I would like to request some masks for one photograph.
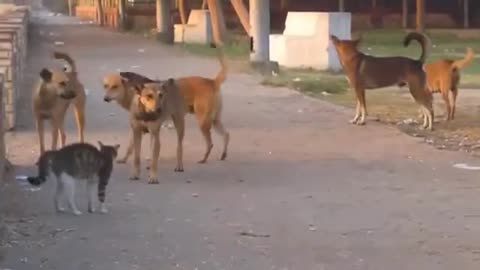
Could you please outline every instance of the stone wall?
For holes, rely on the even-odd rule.
[[[6,162],[6,147],[4,137],[4,132],[15,129],[16,119],[16,107],[21,91],[20,87],[21,83],[24,78],[24,70],[26,66],[28,29],[30,10],[25,6],[18,6],[10,4],[0,4],[0,98],[0,165],[0,178],[3,174]]]

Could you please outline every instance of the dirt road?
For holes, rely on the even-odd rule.
[[[231,133],[230,154],[227,161],[218,161],[220,138],[216,135],[212,158],[206,166],[197,164],[205,147],[193,117],[189,117],[184,149],[185,173],[174,173],[176,136],[173,130],[163,130],[159,178],[161,185],[147,185],[145,170],[141,182],[128,182],[129,164],[116,166],[108,197],[110,211],[108,215],[88,214],[78,217],[54,214],[52,201],[54,184],[49,182],[39,190],[19,186],[13,179],[0,186],[0,209],[4,225],[3,236],[8,232],[9,238],[3,240],[0,258],[0,269],[117,270],[149,269],[248,270],[285,269],[295,270],[362,269],[417,270],[478,269],[480,264],[480,185],[477,172],[452,168],[456,162],[475,164],[475,160],[461,153],[435,150],[417,139],[373,122],[363,127],[348,125],[352,112],[286,89],[261,87],[253,75],[231,74],[222,90],[225,102],[224,123]],[[87,140],[121,143],[123,154],[128,136],[127,114],[115,105],[102,102],[101,78],[106,72],[129,69],[160,78],[193,74],[213,76],[219,68],[217,61],[185,55],[179,50],[134,36],[116,33],[94,27],[54,16],[43,16],[34,26],[29,61],[29,74],[25,83],[21,126],[10,138],[9,156],[19,175],[35,173],[34,163],[38,154],[37,139],[29,107],[30,87],[42,67],[54,65],[51,56],[55,41],[65,42],[60,48],[72,54],[77,61],[81,79],[88,89]],[[71,112],[67,124],[69,142],[78,140]],[[80,188],[78,197],[82,210],[86,210],[85,190]]]

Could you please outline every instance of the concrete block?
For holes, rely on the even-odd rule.
[[[210,15],[208,10],[191,10],[189,18],[187,23],[185,27],[181,24],[174,24],[174,43],[193,43],[208,44],[212,42],[213,38],[212,29],[210,19]]]
[[[344,12],[288,12],[284,32],[280,35],[270,35],[270,60],[278,62],[280,66],[291,68],[312,68],[322,70],[330,70],[339,71],[341,68],[335,49],[331,43],[329,38],[332,33],[340,38],[345,39],[351,39],[351,14]]]

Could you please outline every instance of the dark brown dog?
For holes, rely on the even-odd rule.
[[[429,90],[433,93],[440,92],[445,103],[447,112],[446,120],[453,120],[455,116],[456,104],[456,100],[458,93],[458,85],[460,81],[460,70],[470,65],[473,61],[475,57],[473,49],[467,47],[467,51],[463,59],[454,60],[448,59],[441,59],[432,63],[429,63],[425,65],[427,77],[427,85]],[[448,94],[451,93],[451,96]]]
[[[418,60],[398,56],[392,57],[376,57],[367,55],[357,50],[361,39],[353,40],[341,40],[333,34],[330,38],[334,45],[345,73],[349,81],[350,86],[355,90],[357,100],[356,115],[350,122],[354,124],[364,125],[367,112],[365,94],[365,89],[373,89],[397,85],[407,84],[412,95],[416,102],[421,106],[424,120],[423,127],[431,130],[433,127],[433,115],[432,96],[426,87],[426,75],[423,66],[428,54],[430,42],[426,36],[415,32],[411,32],[404,38],[404,46],[407,47],[413,39],[418,41],[422,47],[422,54]]]

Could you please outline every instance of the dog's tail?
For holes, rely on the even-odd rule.
[[[214,80],[215,86],[216,91],[219,91],[220,87],[225,80],[226,80],[227,76],[228,69],[226,61],[225,56],[223,49],[223,47],[219,47],[217,48],[218,52],[218,56],[217,54],[221,67],[221,68]]]
[[[452,65],[453,69],[460,70],[470,65],[473,61],[475,57],[475,56],[474,52],[472,48],[468,47],[467,50],[467,51],[463,59],[458,60],[454,61]]]
[[[420,58],[417,60],[420,61],[423,65],[428,57],[430,50],[430,39],[425,35],[421,33],[417,32],[411,32],[407,34],[407,35],[404,39],[404,43],[403,41],[404,47],[410,46],[409,45],[412,40],[415,40],[420,43],[420,44],[422,48],[422,52]]]
[[[55,51],[54,54],[54,58],[57,59],[61,59],[65,61],[69,64],[72,73],[76,73],[77,71],[76,66],[74,61],[68,54],[61,52]]]

